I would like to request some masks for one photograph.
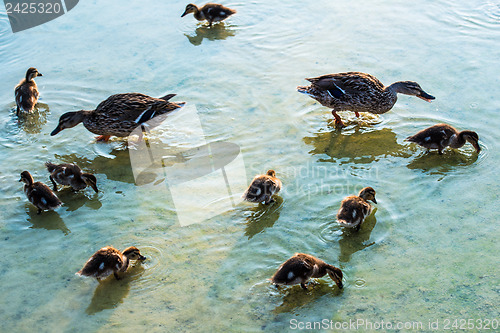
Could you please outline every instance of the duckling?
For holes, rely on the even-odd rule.
[[[50,162],[45,163],[47,169],[50,173],[50,179],[53,185],[53,190],[57,192],[57,186],[56,182],[62,185],[68,185],[72,187],[76,191],[84,189],[89,185],[97,194],[98,192],[97,186],[96,184],[97,180],[95,176],[89,173],[83,173],[81,169],[76,164],[72,164],[66,163],[57,165]]]
[[[324,106],[332,109],[332,113],[335,118],[335,122],[340,126],[344,125],[340,117],[336,112],[349,110],[355,112],[356,117],[359,117],[359,112],[368,112],[376,114],[382,114],[389,111],[393,107],[397,100],[397,93],[415,96],[429,102],[436,98],[424,92],[418,83],[411,81],[398,81],[386,87],[375,77],[369,74],[358,72],[349,72],[345,73],[329,74],[313,78],[305,78],[312,83],[310,86],[301,86],[297,87],[298,92],[306,94],[316,100]]]
[[[23,171],[21,174],[20,182],[25,182],[24,191],[27,195],[28,199],[34,206],[38,208],[37,214],[39,214],[44,210],[53,210],[61,206],[62,203],[56,195],[52,191],[48,186],[40,182],[34,182],[33,178],[28,171]]]
[[[167,101],[176,95],[170,94],[160,98],[155,98],[139,93],[125,93],[110,96],[104,101],[99,104],[95,110],[87,111],[83,110],[74,112],[67,112],[60,117],[58,126],[51,133],[52,137],[67,128],[71,128],[82,122],[86,129],[91,132],[99,135],[96,139],[99,141],[108,141],[111,136],[126,137],[130,135],[133,130],[142,124],[160,115],[171,113],[185,105],[183,102],[174,103]]]
[[[439,154],[442,155],[444,149],[448,146],[455,149],[463,146],[466,142],[470,142],[478,154],[481,149],[478,142],[479,138],[477,132],[466,130],[459,132],[453,127],[447,124],[438,124],[420,131],[414,135],[405,139],[406,141],[413,142],[428,149],[438,149]]]
[[[111,246],[107,246],[102,248],[92,255],[81,270],[76,273],[77,275],[89,277],[94,277],[99,280],[108,276],[113,273],[116,279],[120,279],[118,273],[125,272],[129,265],[129,260],[138,260],[142,261],[146,259],[136,247],[132,246],[125,249],[123,253]]]
[[[236,13],[236,10],[226,7],[220,4],[211,3],[207,3],[201,8],[193,4],[188,4],[186,7],[185,12],[180,16],[183,17],[190,13],[194,13],[194,17],[199,21],[207,20],[209,23],[209,27],[211,27],[213,22],[219,22],[224,20],[230,16]]]
[[[38,72],[36,68],[30,67],[26,73],[25,79],[22,79],[19,84],[15,88],[15,97],[17,108],[16,115],[18,115],[22,112],[28,113],[32,112],[38,100],[39,94],[34,78],[38,76],[44,76]]]
[[[251,202],[260,203],[262,202],[267,205],[273,202],[272,196],[280,191],[282,186],[282,182],[277,178],[274,170],[268,170],[265,175],[258,175],[253,179],[251,184],[242,196],[244,200]]]
[[[376,194],[375,190],[371,187],[364,187],[360,192],[358,196],[349,196],[343,199],[341,203],[341,206],[337,214],[337,222],[342,226],[350,228],[355,228],[356,232],[359,230],[366,217],[370,215],[372,207],[366,200],[370,200],[376,204],[375,194]]]
[[[300,284],[303,289],[307,290],[306,282],[311,278],[318,278],[322,277],[326,274],[328,274],[332,280],[336,283],[338,287],[342,289],[343,285],[342,281],[343,275],[342,271],[337,267],[330,265],[319,259],[311,255],[302,253],[295,253],[292,257],[283,263],[278,269],[271,279],[271,282],[275,285],[291,285]]]

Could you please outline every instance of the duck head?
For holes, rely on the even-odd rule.
[[[367,201],[370,200],[376,204],[377,204],[375,197],[376,192],[375,191],[372,187],[365,187],[360,191],[359,196],[360,197]]]
[[[57,134],[61,131],[67,128],[71,128],[77,125],[84,120],[86,116],[85,111],[81,110],[83,111],[69,112],[65,113],[60,117],[58,126],[52,131],[50,135],[53,136]]]
[[[270,169],[271,170],[268,170],[266,174],[269,176],[274,177],[276,177],[276,174],[274,170]]]
[[[393,88],[395,92],[413,96],[415,96],[428,102],[430,102],[435,99],[435,97],[431,95],[426,93],[420,86],[417,82],[411,81],[400,81],[391,85],[390,87],[394,87]]]
[[[481,149],[479,145],[479,138],[477,133],[473,131],[471,131],[465,130],[467,131],[462,131],[460,134],[465,140],[472,144],[478,154],[481,150]]]
[[[87,173],[83,173],[81,176],[86,185],[89,186],[97,193],[98,193],[98,189],[96,184],[97,182],[97,180],[95,176],[91,174]]]
[[[27,185],[29,185],[33,184],[33,178],[29,172],[27,171],[23,171],[21,174],[21,179],[20,177],[19,182],[23,182]]]
[[[343,288],[343,284],[342,279],[343,279],[343,275],[342,271],[338,268],[334,266],[329,265],[328,269],[327,267],[327,272],[330,277],[337,285],[341,290]]]
[[[26,75],[26,81],[30,81],[34,79],[35,77],[40,76],[44,76],[40,73],[39,73],[37,69],[33,67],[31,67],[27,70]]]
[[[180,16],[183,17],[191,13],[195,13],[199,11],[198,7],[196,5],[192,4],[188,4],[186,7],[185,12]]]
[[[129,247],[123,251],[123,255],[124,255],[130,260],[146,260],[146,257],[141,255],[140,250],[137,248],[133,246]]]

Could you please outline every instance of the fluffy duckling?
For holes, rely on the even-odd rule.
[[[414,135],[406,138],[406,141],[413,142],[428,149],[438,149],[439,154],[442,155],[444,149],[448,146],[455,149],[463,146],[466,142],[470,142],[478,154],[481,149],[478,142],[479,138],[477,132],[466,130],[459,132],[453,127],[447,124],[438,124],[420,131]]]
[[[278,269],[271,279],[272,283],[276,285],[291,285],[300,284],[303,289],[307,290],[306,282],[311,278],[318,278],[322,277],[326,274],[328,274],[332,280],[336,283],[339,288],[343,288],[342,277],[343,279],[343,272],[338,268],[328,264],[321,260],[311,255],[302,253],[297,253],[282,264]]]
[[[95,176],[89,173],[83,173],[81,169],[76,164],[72,164],[66,163],[57,165],[50,162],[46,162],[45,164],[50,174],[50,179],[53,185],[53,190],[57,192],[57,183],[64,185],[70,186],[76,191],[84,189],[89,185],[97,194],[98,190],[96,184],[97,180]]]
[[[326,107],[331,108],[336,124],[343,126],[343,122],[336,112],[349,110],[355,112],[356,117],[359,117],[359,112],[368,112],[376,114],[382,114],[389,111],[393,107],[397,100],[397,93],[415,96],[429,102],[436,98],[424,92],[418,83],[411,81],[398,81],[386,87],[375,77],[369,74],[358,72],[348,72],[346,73],[328,74],[313,78],[305,79],[311,82],[311,86],[301,86],[297,87],[298,91],[308,95]]]
[[[370,187],[364,187],[360,192],[358,196],[349,196],[343,199],[341,203],[341,206],[337,214],[337,222],[342,226],[350,228],[355,228],[356,231],[358,231],[366,217],[370,215],[372,208],[371,204],[366,201],[370,200],[375,203],[377,203],[375,196],[376,193],[374,189]]]
[[[265,175],[258,175],[253,179],[251,184],[242,196],[244,200],[251,202],[260,203],[262,202],[267,205],[273,202],[272,196],[277,193],[281,190],[282,184],[280,180],[276,178],[276,174],[274,170],[268,170]]]
[[[27,196],[29,201],[36,207],[38,208],[37,214],[39,214],[44,210],[53,210],[61,206],[62,203],[56,195],[52,191],[48,186],[40,182],[34,182],[33,178],[28,171],[23,171],[21,174],[20,182],[25,182],[24,191]]]
[[[60,117],[58,126],[51,133],[52,137],[67,128],[71,128],[82,122],[86,129],[93,133],[98,134],[97,141],[108,141],[111,136],[126,137],[130,135],[132,131],[142,124],[147,122],[158,116],[171,113],[180,108],[185,104],[184,102],[174,103],[168,101],[176,94],[170,94],[160,98],[155,98],[139,93],[125,93],[110,96],[104,101],[99,104],[95,110],[87,111],[83,110],[74,112],[67,112]]]
[[[26,77],[20,81],[20,82],[15,88],[15,97],[17,108],[16,114],[19,115],[22,111],[27,113],[32,112],[38,100],[39,94],[34,78],[38,76],[44,76],[38,72],[36,68],[30,67],[26,73]]]
[[[81,270],[76,273],[77,275],[89,277],[94,277],[97,279],[105,278],[113,273],[116,279],[120,279],[118,273],[125,272],[129,265],[129,260],[139,260],[143,261],[147,258],[141,255],[140,250],[133,246],[127,248],[122,252],[110,246],[102,248],[92,255]]]
[[[236,13],[236,10],[226,7],[220,4],[211,3],[207,3],[201,8],[193,4],[188,4],[186,7],[185,12],[180,16],[183,17],[190,13],[194,13],[194,17],[199,21],[207,20],[211,28],[213,22],[219,22],[224,20],[230,16]]]

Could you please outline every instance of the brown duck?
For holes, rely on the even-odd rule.
[[[110,246],[102,248],[92,255],[81,270],[76,273],[77,275],[89,277],[93,277],[97,279],[105,278],[113,273],[116,279],[119,281],[120,277],[118,273],[122,273],[126,271],[129,265],[130,260],[139,260],[143,261],[147,257],[142,256],[139,250],[133,246],[129,247],[122,252]]]
[[[386,87],[376,78],[369,74],[358,72],[349,72],[345,73],[329,74],[313,78],[305,79],[311,82],[311,86],[301,86],[297,87],[298,91],[308,95],[326,107],[331,108],[336,124],[343,126],[343,122],[336,112],[343,111],[353,111],[359,118],[359,112],[368,112],[376,114],[382,114],[389,111],[393,107],[397,100],[397,94],[400,93],[408,95],[413,95],[429,102],[436,98],[424,92],[418,83],[411,81],[398,81]]]
[[[86,129],[95,134],[98,134],[97,141],[107,141],[111,136],[126,137],[130,135],[132,131],[142,124],[160,115],[168,114],[182,107],[186,103],[182,102],[174,103],[168,101],[176,94],[170,94],[160,98],[155,98],[139,93],[125,93],[110,96],[104,101],[99,104],[95,110],[87,111],[83,110],[74,112],[67,112],[60,117],[58,126],[51,132],[52,137],[64,129],[73,127],[82,122]]]
[[[350,228],[355,228],[356,231],[358,231],[367,216],[369,216],[372,210],[372,205],[367,201],[370,200],[375,203],[377,203],[375,196],[376,193],[374,189],[370,187],[364,187],[357,196],[349,196],[343,199],[341,203],[341,206],[337,214],[337,222],[342,226]]]
[[[277,193],[281,190],[282,184],[280,180],[276,178],[276,174],[274,170],[268,170],[265,175],[257,175],[252,181],[250,185],[243,195],[243,199],[250,202],[263,203],[267,205],[273,202],[272,196]]]
[[[451,148],[460,148],[467,142],[471,143],[478,154],[481,149],[478,142],[479,138],[477,132],[466,130],[460,132],[450,125],[444,124],[438,124],[420,131],[414,135],[406,138],[406,141],[413,142],[428,149],[438,149],[439,155],[443,154],[443,150],[448,146]]]
[[[63,163],[65,164],[54,164],[50,162],[46,162],[45,164],[50,174],[50,179],[53,185],[54,191],[57,191],[57,183],[62,184],[60,185],[70,186],[76,191],[84,189],[89,185],[97,194],[98,190],[96,184],[97,180],[95,176],[89,173],[83,173],[79,166],[75,164]]]
[[[42,74],[38,72],[36,68],[31,67],[27,70],[25,78],[15,87],[15,97],[17,108],[16,114],[18,115],[22,112],[29,113],[33,111],[36,104],[38,100],[39,94],[34,78],[38,76],[42,76]]]
[[[38,208],[37,214],[39,214],[44,210],[53,210],[61,206],[62,203],[56,195],[52,191],[48,186],[40,182],[34,182],[33,178],[28,171],[23,171],[21,174],[20,182],[25,182],[24,191],[27,196],[29,201],[36,207]]]
[[[219,4],[212,3],[208,3],[200,8],[194,4],[188,4],[184,12],[180,17],[183,17],[190,13],[193,13],[195,18],[199,21],[208,20],[210,28],[213,22],[219,22],[224,20],[230,16],[236,13],[237,11]]]
[[[320,278],[327,274],[329,275],[332,280],[336,283],[339,288],[343,288],[342,277],[343,279],[343,272],[338,268],[328,264],[321,260],[311,255],[302,253],[297,253],[282,264],[278,269],[271,279],[271,282],[276,285],[291,285],[300,284],[303,289],[307,290],[306,282],[311,278]]]

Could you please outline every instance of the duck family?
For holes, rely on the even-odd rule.
[[[373,75],[360,72],[344,72],[323,75],[306,79],[311,85],[297,87],[298,92],[306,94],[324,106],[330,109],[337,125],[345,126],[338,112],[351,111],[359,118],[361,113],[383,114],[391,110],[397,101],[399,94],[414,96],[428,102],[436,98],[428,93],[415,81],[398,81],[386,86]],[[140,93],[133,92],[112,95],[97,105],[94,110],[83,110],[67,112],[60,116],[57,126],[49,135],[54,136],[66,129],[72,128],[81,123],[90,132],[98,135],[97,140],[106,142],[112,137],[128,137],[139,126],[154,127],[159,117],[173,114],[184,106],[185,102],[171,102],[175,94],[170,94],[157,98]],[[29,200],[37,209],[37,214],[57,209],[63,204],[54,192],[58,192],[58,185],[69,186],[76,192],[90,187],[95,193],[99,193],[96,175],[85,172],[76,164],[46,162],[45,166],[54,189],[40,182],[35,182],[29,171],[22,171],[20,180],[24,185],[24,192]],[[342,270],[310,254],[297,253],[281,264],[270,280],[276,286],[289,286],[298,285],[305,290],[310,279],[319,278],[328,275],[340,290],[344,287]],[[76,275],[103,279],[113,274],[117,281],[127,270],[131,261],[142,261],[146,259],[137,247],[131,246],[121,252],[111,246],[106,246],[94,253]],[[459,131],[448,124],[438,124],[422,130],[406,139],[428,149],[437,149],[441,155],[446,147],[455,149],[460,148],[468,142],[472,144],[478,154],[481,150],[477,133],[469,130]],[[377,204],[376,193],[372,187],[365,187],[356,195],[348,196],[341,201],[336,216],[336,221],[341,227],[359,231],[365,220],[372,212],[372,203]],[[241,198],[247,202],[271,205],[283,186],[274,169],[269,169],[266,173],[255,176]],[[33,66],[27,70],[25,77],[15,88],[16,115],[32,113],[40,96],[34,79],[42,74]],[[199,7],[194,4],[188,4],[181,18],[192,13],[197,21],[207,21],[210,28],[216,22],[222,22],[237,11],[219,4],[209,3]]]

